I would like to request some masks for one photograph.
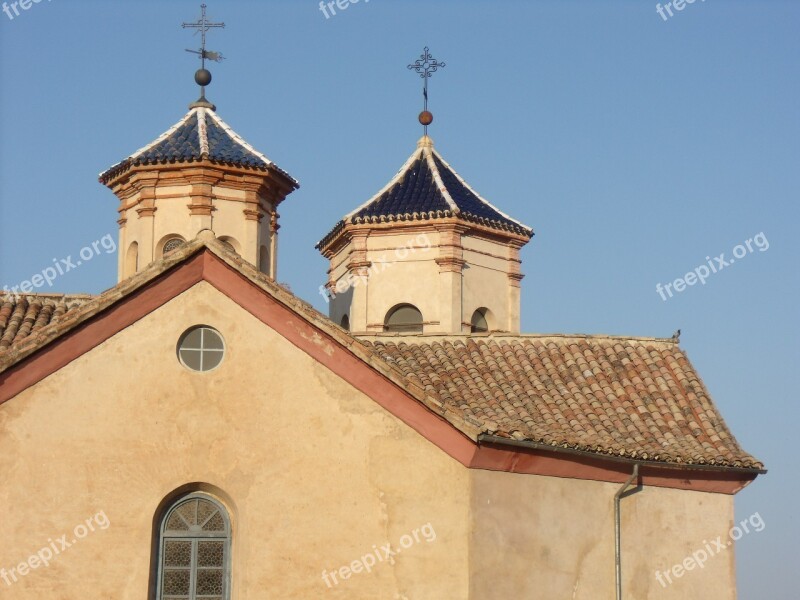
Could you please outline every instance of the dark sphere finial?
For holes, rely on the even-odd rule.
[[[212,80],[212,75],[210,71],[204,68],[198,69],[195,74],[195,80],[198,85],[202,87],[208,86]]]
[[[431,112],[426,110],[421,112],[419,116],[419,121],[422,125],[427,127],[429,125],[433,122],[433,116]]]

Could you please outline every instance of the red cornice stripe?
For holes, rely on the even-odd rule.
[[[244,275],[206,249],[156,278],[139,290],[113,304],[70,332],[0,375],[0,405],[102,343],[202,280],[206,281],[230,299],[337,375],[355,387],[457,461],[469,468],[620,483],[626,480],[632,470],[631,466],[597,457],[567,455],[549,451],[506,446],[490,443],[478,444],[459,431],[442,417],[423,405],[401,387],[371,367],[333,337],[312,324],[247,279]],[[640,483],[645,485],[730,494],[735,494],[755,478],[756,474],[731,471],[695,471],[666,465],[662,467],[645,466],[641,470]]]

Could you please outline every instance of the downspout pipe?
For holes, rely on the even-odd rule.
[[[639,463],[634,464],[632,474],[623,485],[619,488],[614,497],[615,523],[615,557],[616,579],[616,600],[622,600],[622,584],[621,561],[621,527],[620,504],[623,495],[634,481],[638,479],[639,471]]]

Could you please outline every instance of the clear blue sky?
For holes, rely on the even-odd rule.
[[[523,253],[523,330],[530,332],[570,332],[668,336],[681,327],[683,344],[740,442],[771,470],[735,498],[739,520],[759,511],[767,528],[743,537],[737,547],[740,598],[794,599],[797,526],[799,405],[793,375],[798,364],[798,211],[800,2],[697,0],[664,22],[650,0],[576,2],[363,0],[327,20],[315,0],[257,1],[210,0],[209,16],[228,25],[210,36],[209,48],[222,51],[229,60],[212,67],[215,79],[208,92],[222,117],[250,142],[302,182],[282,207],[279,279],[324,311],[318,291],[327,267],[313,245],[344,214],[376,192],[406,160],[420,135],[421,81],[405,68],[427,46],[448,65],[431,82],[432,136],[444,157],[485,197],[537,231]],[[179,23],[197,19],[200,2],[42,0],[12,20],[0,12],[0,285],[14,285],[108,233],[116,236],[117,200],[95,180],[99,172],[149,142],[179,119],[198,94],[192,78],[198,62],[183,49],[199,45]],[[664,302],[655,290],[699,266],[762,232],[770,244]],[[96,293],[116,283],[116,256],[102,255],[56,281],[57,291]]]

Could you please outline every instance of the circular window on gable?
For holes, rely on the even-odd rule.
[[[198,372],[206,372],[217,368],[223,360],[225,349],[224,342],[220,333],[211,327],[203,326],[198,326],[190,329],[181,336],[178,345],[178,356],[181,362],[186,368]]]

